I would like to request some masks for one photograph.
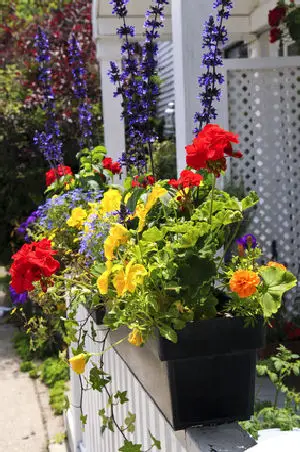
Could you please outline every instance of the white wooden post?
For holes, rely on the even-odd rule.
[[[212,12],[212,0],[172,0],[172,22],[174,50],[175,102],[176,135],[177,157],[177,167],[179,172],[186,166],[185,155],[185,146],[191,143],[193,136],[194,123],[193,120],[195,112],[200,110],[200,103],[197,97],[199,91],[198,84],[198,78],[201,73],[202,57],[203,53],[202,44],[202,35],[204,23]]]
[[[102,91],[104,129],[105,145],[107,149],[107,155],[115,160],[119,158],[125,150],[125,140],[124,121],[120,119],[122,110],[121,105],[121,97],[114,97],[113,95],[115,88],[113,84],[110,80],[108,74],[110,67],[110,61],[115,61],[119,66],[121,63],[120,48],[120,44],[118,40],[99,39],[97,42],[97,56],[100,66],[101,73]]]

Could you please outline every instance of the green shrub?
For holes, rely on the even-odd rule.
[[[56,415],[60,415],[63,413],[65,406],[65,392],[66,388],[65,383],[64,381],[58,381],[54,384],[53,388],[49,389],[49,402]]]
[[[16,332],[13,338],[13,342],[14,348],[15,348],[17,353],[23,361],[29,361],[32,359],[33,355],[32,351],[30,349],[30,339],[28,335],[24,332],[19,331],[21,332]]]
[[[40,374],[37,366],[34,366],[29,372],[29,374],[30,378],[35,379],[39,378]]]
[[[32,362],[30,361],[23,361],[22,363],[21,361],[20,367],[20,371],[26,373],[24,372],[28,372],[32,370],[33,368],[34,367]]]
[[[41,379],[48,387],[53,388],[56,382],[69,380],[69,367],[67,363],[58,358],[50,357],[45,360],[41,366]]]

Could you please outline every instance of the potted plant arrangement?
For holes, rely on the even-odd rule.
[[[11,287],[18,295],[28,291],[34,293],[39,304],[54,302],[64,297],[67,289],[70,299],[68,316],[65,320],[65,338],[67,345],[76,339],[76,329],[81,331],[69,365],[81,377],[89,360],[92,365],[87,381],[93,389],[102,391],[110,380],[105,371],[105,339],[99,351],[100,364],[86,348],[82,327],[75,320],[77,306],[82,303],[90,308],[105,308],[104,324],[111,336],[111,342],[154,399],[175,430],[195,425],[248,419],[253,411],[256,350],[263,345],[264,331],[263,326],[280,308],[283,294],[296,286],[296,277],[277,261],[261,265],[262,252],[257,240],[250,232],[236,241],[236,255],[228,262],[223,262],[227,251],[236,240],[244,212],[258,204],[258,196],[253,191],[241,200],[218,188],[218,180],[226,171],[228,158],[242,158],[242,154],[233,148],[238,144],[238,136],[212,123],[217,117],[214,101],[220,99],[223,78],[218,69],[222,62],[220,46],[227,41],[224,22],[229,16],[232,5],[230,0],[217,0],[214,4],[217,18],[210,17],[205,27],[203,64],[206,70],[199,80],[202,111],[195,115],[195,139],[186,148],[186,167],[177,179],[156,181],[152,145],[156,135],[152,121],[159,91],[156,62],[158,30],[162,25],[164,7],[169,1],[156,0],[146,13],[145,40],[142,57],[135,54],[134,28],[126,23],[128,0],[112,1],[113,12],[123,20],[117,34],[122,38],[123,66],[122,70],[112,61],[110,76],[116,87],[116,95],[122,95],[129,145],[121,160],[128,173],[123,186],[112,183],[114,175],[120,173],[121,165],[106,156],[103,147],[84,150],[80,155],[81,169],[78,175],[54,170],[55,179],[47,191],[52,196],[40,210],[38,219],[26,230],[33,240],[13,256]],[[103,410],[102,415],[104,428],[117,428],[125,436],[112,415],[107,415]],[[72,64],[78,63],[79,49],[75,48],[77,57],[72,59]],[[81,125],[86,128],[86,117],[81,117]],[[228,241],[228,229],[234,232]],[[45,36],[42,55],[45,59]],[[88,422],[82,412],[82,423]],[[115,398],[124,402],[119,393]],[[39,280],[44,293],[39,290]],[[131,442],[125,438],[125,446]]]
[[[285,0],[278,0],[276,7],[269,11],[269,15],[268,17],[270,28],[270,42],[273,43],[279,41],[280,43],[281,48],[285,39],[291,39],[299,45],[300,41],[300,7],[296,5],[294,0],[290,0],[288,5]]]

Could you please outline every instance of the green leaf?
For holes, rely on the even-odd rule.
[[[118,450],[121,452],[142,452],[142,445],[138,444],[133,444],[131,441],[125,440],[125,442],[123,446]]]
[[[134,212],[136,209],[137,204],[141,196],[145,191],[145,189],[140,188],[136,188],[131,196],[127,202],[126,206],[130,212]]]
[[[161,442],[156,439],[149,430],[150,439],[151,438],[153,442],[153,447],[155,447],[159,450],[161,450]]]
[[[280,295],[274,296],[274,295],[270,293],[266,293],[262,296],[261,300],[261,304],[263,311],[263,312],[264,317],[269,317],[276,313],[280,307],[281,305],[281,297]]]
[[[177,343],[178,339],[177,334],[170,326],[163,324],[165,325],[160,325],[158,326],[161,336],[170,341],[174,343]]]
[[[131,433],[133,433],[135,430],[136,415],[130,412],[128,412],[128,414],[124,421],[126,426],[127,426],[127,431]]]
[[[80,420],[83,426],[85,426],[87,423],[87,415],[85,415],[81,414],[80,416]]]
[[[151,228],[144,231],[142,235],[143,240],[144,240],[147,242],[153,242],[155,243],[159,241],[163,240],[164,234],[155,226]]]
[[[96,391],[102,392],[105,386],[111,381],[111,377],[105,373],[105,372],[94,365],[90,371],[89,378],[89,380],[91,384],[93,390],[98,390]]]
[[[127,397],[127,391],[123,391],[125,392],[118,391],[114,396],[117,400],[118,398],[121,405],[122,405],[129,401],[129,399]]]
[[[254,206],[259,202],[259,198],[256,192],[252,191],[251,191],[248,196],[244,198],[241,202],[243,211]]]

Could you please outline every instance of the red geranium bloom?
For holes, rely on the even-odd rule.
[[[121,164],[118,162],[113,162],[111,166],[111,170],[113,174],[120,174],[122,170]]]
[[[72,170],[70,166],[59,165],[57,168],[54,168],[50,170],[46,173],[46,185],[47,187],[53,183],[58,179],[63,176],[68,175],[73,175]]]
[[[224,167],[224,158],[227,156],[241,158],[242,154],[239,152],[233,152],[232,145],[231,143],[239,143],[238,136],[221,128],[220,126],[213,124],[208,124],[199,133],[191,145],[186,146],[187,157],[186,157],[187,165],[196,170],[205,169],[211,172],[215,172],[213,168],[215,162],[217,167],[223,169]],[[213,165],[210,165],[212,161]]]
[[[105,169],[111,171],[111,168],[113,163],[112,158],[108,157],[105,157],[102,162],[104,170]]]
[[[281,36],[281,30],[278,28],[272,28],[270,31],[270,35],[269,39],[270,43],[273,43],[279,40]]]
[[[138,187],[143,188],[147,188],[148,185],[153,186],[156,181],[155,177],[152,175],[148,175],[144,177],[142,176],[135,176],[132,181],[131,184],[132,188]]]
[[[275,9],[269,11],[269,15],[268,17],[269,21],[269,25],[272,27],[277,27],[280,23],[285,17],[286,16],[287,8],[286,6],[278,6],[274,8]]]
[[[52,257],[58,253],[51,248],[51,241],[44,239],[39,242],[34,242],[30,244],[24,244],[18,252],[12,256],[13,261],[14,261],[10,269],[10,273],[12,278],[11,285],[14,290],[18,293],[22,293],[26,291],[30,291],[34,289],[32,282],[42,280],[43,287],[45,287],[45,283],[44,278],[50,277],[52,275],[60,268],[60,263]]]
[[[180,175],[179,179],[177,180],[173,179],[169,180],[169,183],[173,188],[178,189],[182,189],[195,187],[199,186],[201,181],[204,180],[202,176],[193,172],[189,170],[183,170]]]

